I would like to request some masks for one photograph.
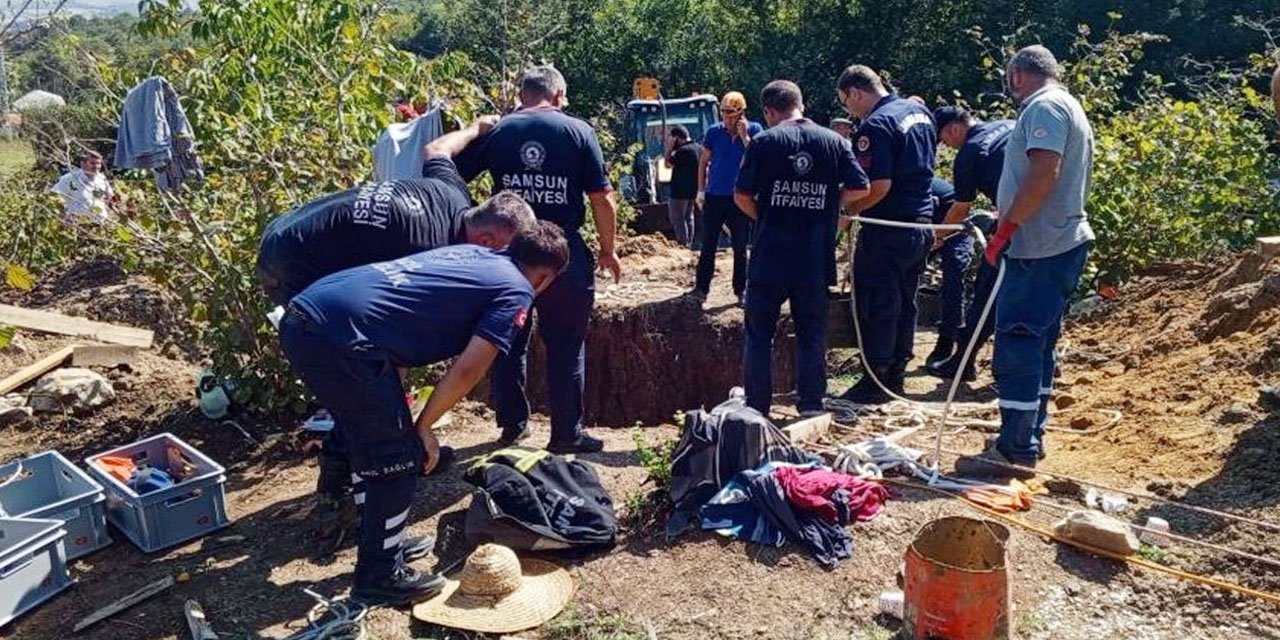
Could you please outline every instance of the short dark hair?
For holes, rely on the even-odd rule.
[[[507,250],[515,262],[520,266],[526,268],[549,268],[559,275],[567,266],[570,258],[568,245],[563,231],[555,224],[548,221],[538,221],[533,225],[522,230],[515,235]]]
[[[956,122],[965,123],[971,122],[973,118],[969,112],[960,106],[947,105],[938,108],[934,112],[934,118],[936,125],[937,131],[940,132],[948,125]]]
[[[533,225],[536,219],[531,208],[516,192],[507,190],[498,193],[478,205],[467,210],[462,214],[467,228],[499,230],[513,235]]]
[[[90,159],[104,160],[103,155],[97,151],[91,150],[86,150],[80,157],[79,162],[82,163]]]
[[[567,92],[567,85],[563,75],[553,66],[549,64],[544,64],[531,67],[525,70],[520,81],[520,92],[521,96],[550,99],[558,93]]]
[[[865,91],[877,91],[884,90],[885,86],[880,76],[868,66],[862,65],[851,65],[843,71],[838,81],[838,90],[847,91],[854,89]]]
[[[682,125],[676,125],[671,128],[669,134],[673,137],[689,141],[690,137],[689,131]]]
[[[803,101],[802,92],[796,83],[786,80],[775,80],[768,83],[761,92],[761,102],[763,106],[778,112],[789,112],[801,106]]]

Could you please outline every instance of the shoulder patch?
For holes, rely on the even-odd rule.
[[[1048,132],[1046,128],[1042,127],[1038,127],[1032,131],[1032,137],[1036,139],[1042,139],[1048,137]]]
[[[525,325],[528,317],[528,312],[527,308],[521,308],[515,316],[514,321],[514,325],[518,328],[522,329]]]
[[[870,137],[866,135],[858,136],[856,147],[859,152],[864,152],[870,149],[871,145]]]

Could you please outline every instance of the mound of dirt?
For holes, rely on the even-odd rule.
[[[98,256],[69,265],[61,270],[42,276],[31,291],[13,300],[14,304],[29,308],[46,310],[99,321],[154,330],[158,347],[164,351],[175,350],[194,356],[189,341],[190,327],[175,296],[146,276],[126,273],[118,262],[108,257]]]
[[[1280,259],[1268,259],[1254,251],[1208,263],[1158,265],[1126,284],[1118,298],[1099,311],[1069,323],[1061,387],[1086,409],[1118,409],[1126,415],[1119,425],[1086,442],[1072,443],[1088,454],[1073,457],[1080,470],[1133,480],[1158,478],[1192,480],[1244,473],[1242,447],[1258,450],[1260,439],[1270,442],[1271,463],[1280,444],[1276,413],[1259,400],[1259,387],[1280,383]],[[1247,469],[1251,486],[1257,487],[1259,471],[1269,476],[1266,493],[1280,492],[1280,464],[1266,464],[1264,469]],[[1276,504],[1280,498],[1258,497],[1262,503]]]

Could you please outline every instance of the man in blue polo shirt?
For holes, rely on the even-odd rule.
[[[723,96],[720,107],[724,121],[711,126],[705,133],[699,168],[699,202],[703,212],[703,224],[700,253],[697,265],[694,295],[704,300],[708,294],[715,269],[715,258],[723,228],[727,226],[732,244],[733,258],[732,288],[741,303],[745,289],[747,272],[747,249],[751,232],[751,222],[735,203],[734,194],[735,183],[743,157],[752,137],[762,130],[759,124],[746,119],[746,99],[740,92],[730,91]]]
[[[747,404],[768,416],[772,397],[772,344],[783,302],[789,302],[797,340],[797,409],[806,417],[822,412],[826,387],[825,364],[825,331],[829,285],[835,283],[836,267],[833,242],[840,209],[867,195],[868,179],[854,158],[849,142],[838,134],[805,118],[801,91],[793,81],[776,80],[765,86],[760,97],[769,129],[753,137],[737,179],[735,198],[739,207],[757,223],[756,244],[750,261],[745,308],[744,382]]]
[[[598,262],[618,280],[622,270],[615,251],[616,205],[597,136],[590,125],[561,111],[567,88],[562,74],[550,65],[530,67],[520,80],[521,109],[503,118],[484,140],[480,162],[493,176],[495,188],[517,191],[531,206],[538,219],[556,224],[565,232],[571,255],[568,271],[536,302],[538,331],[546,348],[546,375],[552,432],[548,450],[554,453],[589,453],[603,450],[603,442],[585,434],[582,422],[585,372],[585,339],[594,302],[594,275],[596,262],[580,232],[584,219],[584,195],[590,200],[599,244]],[[517,335],[510,354],[495,366],[491,379],[492,398],[503,443],[513,443],[527,438],[530,409],[525,391],[527,347],[530,325]]]
[[[854,204],[851,215],[908,223],[931,223],[933,203],[930,190],[935,163],[936,137],[932,116],[924,106],[889,93],[880,77],[869,66],[853,65],[844,70],[837,84],[839,98],[846,109],[862,121],[854,141],[858,161],[870,179],[870,195]],[[860,346],[871,369],[841,398],[860,404],[881,404],[891,399],[872,379],[872,374],[891,392],[902,395],[906,365],[913,358],[914,336],[917,313],[916,292],[932,240],[930,231],[862,224],[855,252],[854,285],[862,342]]]
[[[567,264],[569,251],[561,230],[547,222],[520,232],[504,253],[473,245],[453,246],[345,270],[318,280],[291,300],[281,323],[281,344],[296,373],[335,418],[334,435],[343,440],[357,490],[360,519],[353,597],[369,603],[402,605],[430,598],[445,585],[442,576],[425,576],[408,567],[400,550],[418,476],[430,472],[439,461],[440,447],[432,428],[438,419],[476,385],[498,355],[508,353],[527,320],[535,295],[551,285]],[[398,369],[441,362],[456,357],[415,422],[410,414]]]
[[[979,121],[960,106],[944,106],[935,111],[934,115],[940,141],[958,151],[953,164],[955,200],[943,221],[947,224],[959,224],[969,218],[973,204],[979,194],[984,195],[993,207],[998,200],[998,193],[1007,142],[1014,125],[1013,120]],[[939,346],[927,359],[927,369],[930,374],[949,379],[963,366],[963,380],[974,380],[976,354],[994,331],[994,313],[989,314],[986,322],[981,327],[977,326],[982,309],[990,295],[996,274],[995,269],[983,261],[979,265],[972,301],[960,327],[942,327],[951,331],[940,330]],[[958,267],[961,273],[968,268],[973,251],[973,239],[966,234],[940,230],[935,244],[941,246],[945,256],[964,263]],[[975,330],[979,333],[973,356],[962,364],[963,353]],[[979,219],[984,232],[989,235],[995,230],[988,216]]]
[[[271,221],[261,241],[257,266],[261,285],[272,302],[282,306],[317,279],[347,268],[391,259],[452,244],[467,242],[493,248],[503,248],[520,228],[534,220],[527,206],[510,199],[504,207],[476,209],[453,160],[469,143],[485,135],[498,119],[486,116],[466,128],[435,139],[423,150],[426,158],[422,178],[369,183],[364,186],[317,199]]]

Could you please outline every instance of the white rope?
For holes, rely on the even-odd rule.
[[[973,224],[953,225],[939,225],[882,220],[858,216],[851,219],[854,223],[903,228],[937,230],[960,230],[972,234],[980,248],[986,248],[986,239],[978,228]],[[850,301],[859,354],[865,373],[879,389],[892,398],[914,405],[923,404],[895,394],[880,381],[867,360],[859,320],[856,285],[852,280]],[[942,409],[936,437],[931,467],[937,479],[940,461],[942,437],[948,423],[952,405],[966,366],[958,366]],[[1005,264],[1002,257],[997,276],[976,326],[971,333],[961,364],[967,363],[974,350],[981,332],[979,328],[986,322],[1005,275]],[[857,232],[850,235],[850,263],[852,268],[856,253]],[[919,425],[913,428],[912,433],[925,427],[922,419]]]
[[[368,640],[364,619],[370,608],[366,605],[346,597],[340,597],[330,600],[309,589],[303,589],[304,593],[316,600],[317,604],[310,609],[307,615],[309,628],[289,636],[286,640]]]

